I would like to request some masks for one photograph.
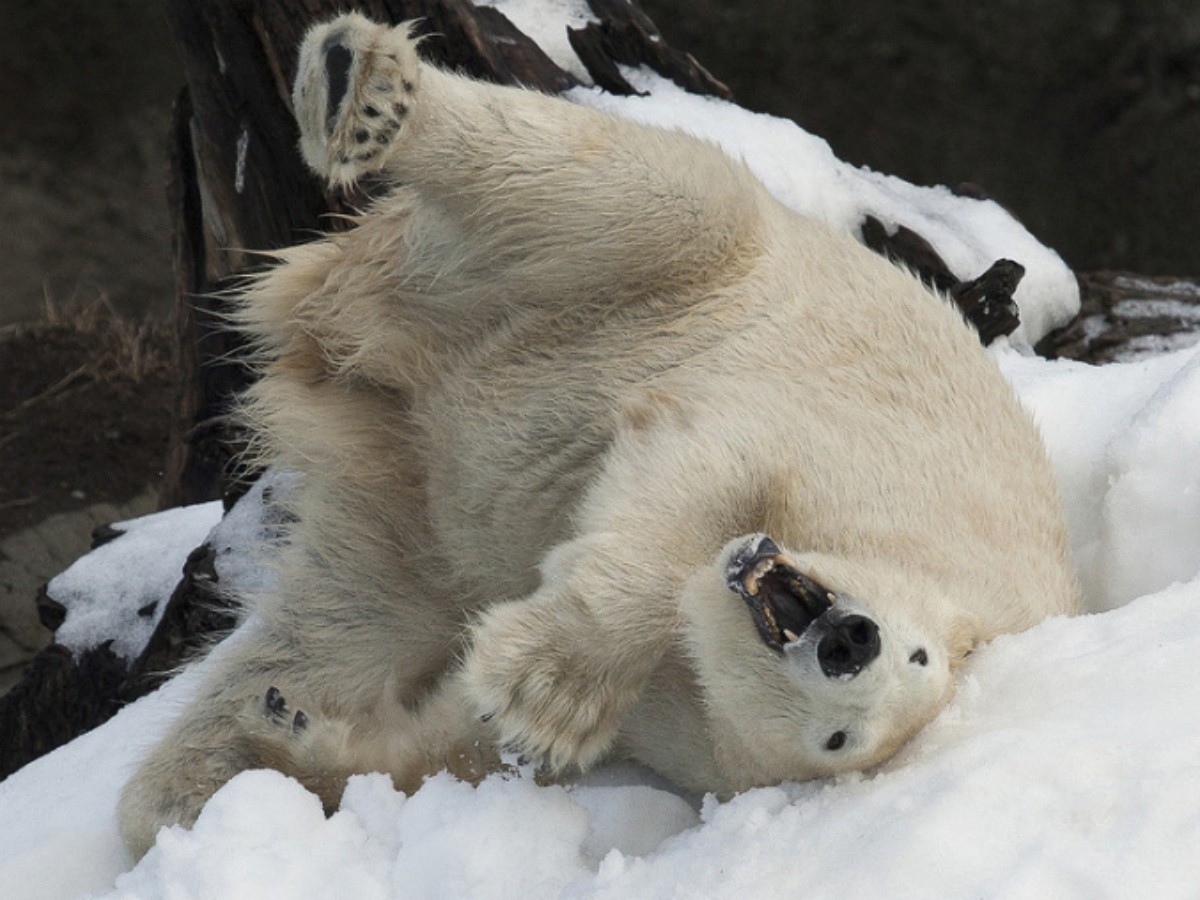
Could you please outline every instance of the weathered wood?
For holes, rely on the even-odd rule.
[[[1125,272],[1078,273],[1082,301],[1080,313],[1067,325],[1047,335],[1036,347],[1038,353],[1049,358],[1065,358],[1100,364],[1134,355],[1155,353],[1195,343],[1193,335],[1200,338],[1200,277],[1146,276]]]
[[[905,226],[900,226],[891,234],[875,216],[867,215],[860,227],[861,239],[866,246],[893,262],[913,272],[926,284],[950,297],[957,305],[965,318],[976,330],[985,346],[999,337],[1012,333],[1020,324],[1018,307],[1012,296],[1025,271],[1019,264],[1008,260],[998,260],[985,272],[975,277],[965,273],[953,273],[928,240]]]
[[[19,682],[0,699],[0,780],[29,762],[108,720],[119,708],[118,691],[126,676],[126,661],[114,654],[107,643],[76,657],[61,645],[51,644],[37,654]]]
[[[589,23],[584,29],[568,29],[570,44],[597,86],[611,93],[623,95],[638,94],[619,71],[619,65],[636,67],[645,65],[692,93],[732,99],[732,91],[706,71],[691,55],[672,48],[663,39],[652,21],[636,6],[623,0],[588,0],[588,4],[600,21]]]
[[[1025,268],[1012,260],[1002,259],[997,261],[984,273],[977,278],[961,282],[949,288],[949,296],[959,307],[967,321],[973,324],[979,334],[981,342],[986,346],[999,337],[1012,333],[1020,325],[1019,310],[1013,298],[1014,293],[1025,272]]]
[[[235,333],[222,325],[222,296],[214,291],[232,275],[228,262],[210,260],[209,246],[217,239],[205,222],[205,182],[198,169],[193,137],[193,109],[190,93],[185,90],[177,101],[172,132],[168,202],[174,226],[173,243],[177,288],[175,318],[178,382],[166,469],[159,502],[166,508],[221,497],[230,456],[219,441],[212,440],[215,423],[223,421],[231,398],[250,382],[249,369],[239,360],[242,346]]]

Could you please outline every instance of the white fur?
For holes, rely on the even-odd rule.
[[[692,788],[721,792],[875,765],[935,714],[951,690],[953,669],[974,644],[1078,607],[1057,493],[1037,432],[952,306],[851,240],[783,209],[739,164],[698,140],[625,122],[539,94],[478,83],[418,63],[409,34],[350,14],[312,30],[303,47],[295,97],[305,159],[334,184],[373,174],[396,185],[350,232],[287,250],[248,292],[241,323],[260,345],[263,375],[245,402],[264,459],[304,473],[277,592],[262,603],[263,629],[236,649],[125,790],[121,813],[126,840],[140,853],[163,823],[193,820],[207,796],[241,768],[271,764],[297,776],[335,806],[348,773],[382,768],[406,790],[443,765],[471,778],[496,765],[497,743],[514,743],[559,771],[621,752]],[[800,567],[881,627],[881,657],[854,678],[826,679],[805,636],[780,655],[766,646],[722,574],[731,549],[757,532],[767,532]],[[354,51],[349,91],[330,121],[323,49],[338,42]],[[262,697],[274,685],[288,707],[266,711]],[[843,749],[826,749],[831,732],[846,731]],[[927,650],[927,666],[910,661],[915,648]]]

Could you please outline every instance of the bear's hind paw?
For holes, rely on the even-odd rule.
[[[413,109],[419,78],[419,64],[408,24],[392,27],[376,24],[360,14],[346,14],[311,29],[302,43],[293,96],[295,115],[301,131],[301,152],[310,167],[334,186],[349,186],[365,175],[380,171]]]
[[[264,698],[265,715],[272,723],[289,728],[292,733],[300,733],[308,727],[309,721],[308,717],[302,710],[297,710],[292,715],[285,699],[277,687],[272,686],[268,689]]]

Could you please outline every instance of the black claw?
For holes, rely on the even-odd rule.
[[[273,686],[268,689],[265,697],[265,701],[268,711],[275,715],[280,716],[286,712],[287,707],[285,699],[277,688]]]
[[[297,711],[292,722],[292,732],[301,732],[307,728],[309,721],[307,715],[302,711]]]

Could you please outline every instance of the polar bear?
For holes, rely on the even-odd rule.
[[[126,842],[141,854],[162,825],[192,822],[209,795],[240,770],[270,765],[296,777],[333,808],[350,773],[383,770],[405,791],[442,767],[474,779],[497,766],[499,748],[515,747],[556,775],[617,755],[638,760],[687,788],[724,795],[761,785],[869,768],[888,758],[947,702],[956,668],[975,644],[1078,607],[1056,485],[1034,426],[953,306],[854,241],[783,208],[742,165],[694,138],[622,121],[539,93],[481,83],[420,63],[408,27],[384,27],[353,13],[315,27],[304,39],[293,98],[305,161],[334,186],[381,178],[391,189],[347,232],[290,249],[246,291],[239,322],[257,343],[262,375],[244,402],[262,460],[303,475],[290,500],[297,520],[279,557],[279,582],[236,641],[223,648],[203,689],[126,785],[119,811]]]

